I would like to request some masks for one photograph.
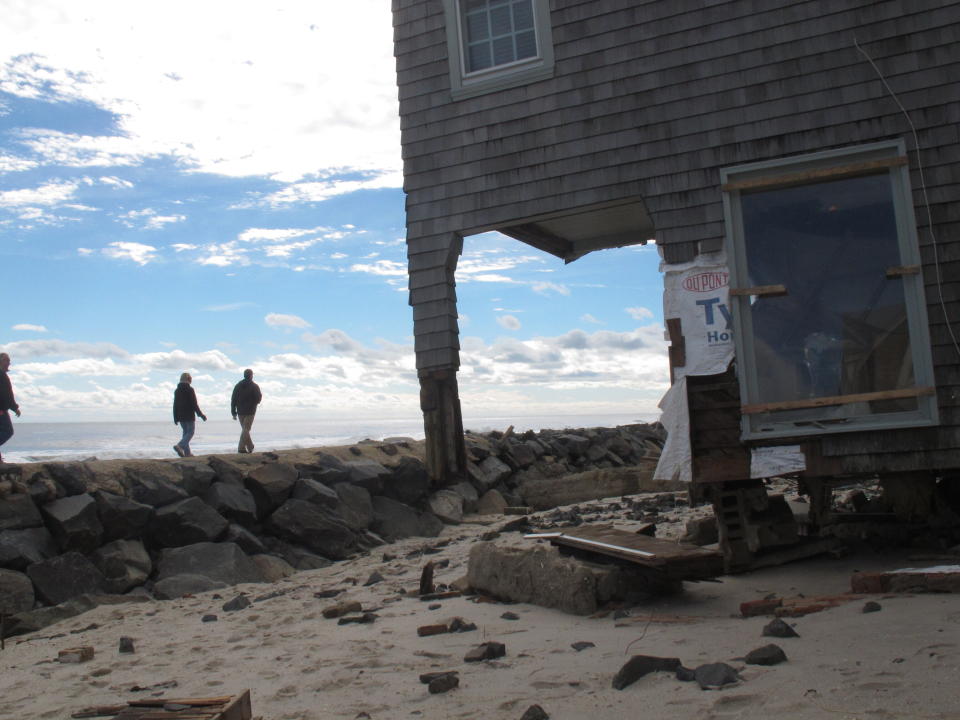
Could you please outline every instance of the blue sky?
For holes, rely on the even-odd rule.
[[[410,309],[407,304],[402,177],[389,3],[384,0],[353,0],[349,3],[277,2],[238,5],[217,0],[148,4],[117,0],[5,0],[0,37],[0,347],[12,355],[11,377],[26,421],[166,419],[178,373],[189,370],[207,415],[228,418],[228,394],[245,366],[253,368],[266,397],[260,413],[277,417],[418,417]],[[651,419],[668,381],[657,252],[653,245],[592,254],[570,265],[501,235],[467,237],[457,273],[462,353],[460,379],[465,418],[520,415],[630,414]]]

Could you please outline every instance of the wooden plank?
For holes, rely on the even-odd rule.
[[[921,265],[907,265],[905,266],[899,266],[887,268],[886,273],[886,277],[891,278],[920,274],[921,270]]]
[[[744,414],[756,414],[760,413],[841,405],[851,403],[910,398],[935,395],[935,388],[926,386],[883,391],[797,400],[743,405],[740,410]]]
[[[908,161],[904,155],[892,158],[855,163],[827,168],[813,169],[800,172],[766,176],[732,182],[722,185],[721,189],[726,192],[761,189],[806,183],[827,179],[833,179],[866,173],[872,171],[907,165]]]
[[[759,286],[740,288],[730,288],[729,293],[732,296],[749,296],[772,297],[786,296],[788,293],[786,286],[782,284],[777,284],[773,285]]]

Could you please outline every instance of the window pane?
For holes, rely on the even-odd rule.
[[[533,31],[521,33],[516,36],[516,59],[518,60],[537,56],[536,37]]]
[[[480,10],[485,11],[487,4],[487,0],[464,0],[464,8],[467,12],[471,12],[476,10]]]
[[[513,4],[513,23],[515,31],[532,29],[534,26],[534,21],[531,0],[524,0]]]
[[[901,264],[890,176],[882,174],[742,194],[741,201],[749,286],[784,284],[787,296],[756,298],[749,307],[760,403],[862,393],[913,387],[914,377],[902,279],[887,279],[885,269]],[[916,408],[915,399],[846,405],[816,412],[820,414],[866,414]]]
[[[512,62],[514,58],[513,40],[511,36],[507,36],[493,40],[493,65],[500,65]]]
[[[490,52],[490,46],[487,42],[482,44],[470,46],[468,50],[468,72],[472,72],[491,67],[493,63]]]
[[[474,42],[487,39],[489,35],[487,18],[486,14],[480,13],[475,13],[467,16],[466,20],[467,36],[468,42]]]
[[[490,13],[490,20],[491,32],[494,37],[509,34],[512,30],[511,15],[509,5],[502,5],[498,7],[491,8]]]

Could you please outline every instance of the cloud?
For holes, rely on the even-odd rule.
[[[255,303],[248,301],[239,301],[241,302],[228,303],[224,304],[207,306],[202,308],[203,311],[210,312],[227,312],[255,306]]]
[[[605,323],[599,320],[591,314],[588,313],[581,316],[581,320],[588,323],[601,325]]]
[[[37,187],[4,191],[0,192],[0,207],[18,207],[35,205],[50,206],[62,204],[73,197],[77,188],[77,182],[52,181]]]
[[[639,321],[647,319],[651,319],[655,316],[652,311],[645,307],[628,307],[624,308],[625,312],[631,316],[635,320]]]
[[[48,332],[48,330],[45,326],[39,325],[29,324],[24,323],[20,324],[12,325],[12,329],[18,331],[29,331],[33,332],[44,333]]]
[[[177,223],[186,220],[186,216],[181,214],[173,215],[158,215],[156,211],[150,208],[146,208],[138,211],[130,211],[124,214],[120,217],[121,223],[128,227],[132,228],[141,227],[147,229],[161,229],[166,225],[173,223]]]
[[[532,283],[532,288],[536,293],[546,295],[552,292],[566,296],[570,295],[570,291],[568,287],[562,284],[548,282],[538,281]]]
[[[406,263],[388,260],[379,260],[370,264],[354,264],[349,267],[352,272],[361,272],[381,276],[406,276],[408,271]]]
[[[300,317],[295,315],[275,313],[270,313],[265,316],[264,320],[267,325],[271,327],[288,328],[306,328],[311,326],[309,322]]]
[[[107,256],[116,259],[125,259],[130,260],[142,266],[156,259],[156,247],[136,242],[122,241],[117,242],[109,243],[108,247],[103,249],[102,253]]]
[[[504,315],[497,317],[496,322],[502,327],[509,330],[515,331],[521,329],[521,323],[514,315]]]
[[[15,354],[23,358],[54,357],[66,357],[105,358],[109,357],[124,358],[128,357],[129,353],[114,344],[106,343],[70,342],[57,339],[17,341],[7,344],[6,351],[12,355]]]
[[[334,197],[363,190],[371,190],[393,188],[400,188],[403,184],[403,177],[401,172],[389,172],[376,175],[366,180],[345,180],[341,179],[310,182],[294,183],[280,191],[270,194],[261,203],[275,207],[291,203],[322,202]]]

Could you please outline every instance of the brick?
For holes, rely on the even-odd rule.
[[[851,592],[861,594],[876,594],[884,592],[882,585],[882,574],[873,572],[857,572],[852,575],[851,580]]]
[[[752,617],[764,615],[773,615],[776,609],[782,606],[783,602],[783,598],[773,598],[769,599],[762,599],[740,603],[740,612],[742,617]]]

